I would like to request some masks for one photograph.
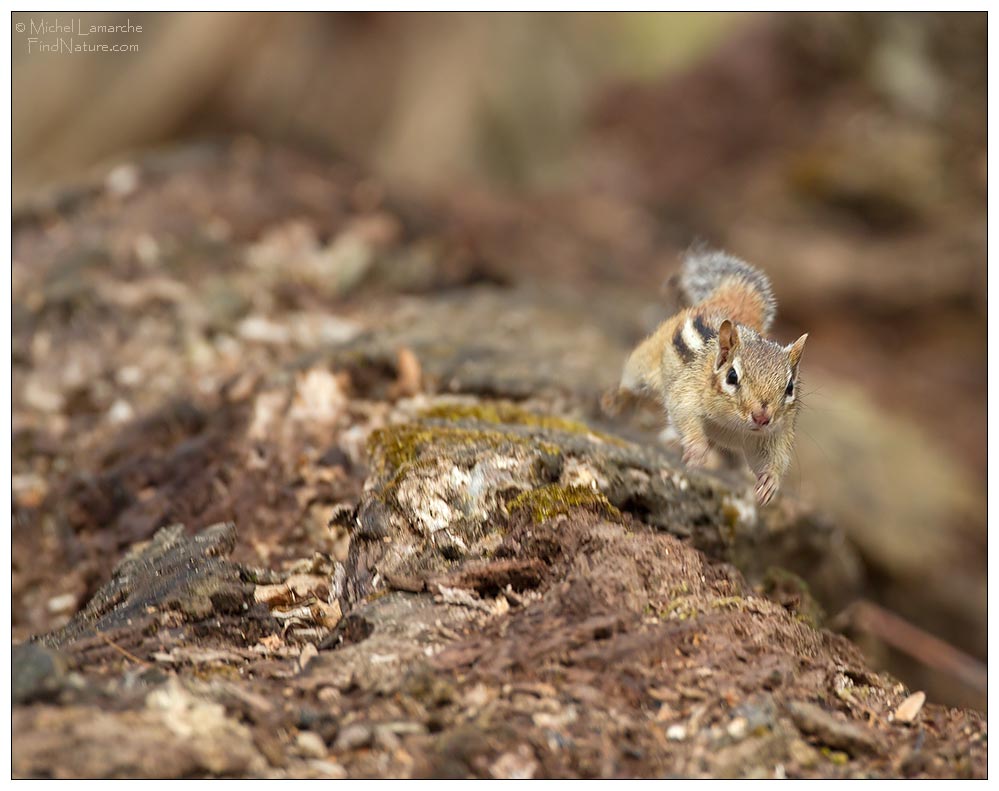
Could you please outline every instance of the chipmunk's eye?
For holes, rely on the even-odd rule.
[[[791,397],[794,392],[794,384],[793,379],[791,381],[790,379],[785,392],[786,397]]]
[[[730,368],[727,375],[726,379],[726,383],[730,385],[738,385],[739,382],[738,375],[734,368]]]

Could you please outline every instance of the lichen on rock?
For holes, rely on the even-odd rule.
[[[337,589],[344,612],[384,584],[385,575],[400,575],[407,578],[443,574],[462,562],[486,558],[511,519],[525,513],[536,523],[584,509],[619,522],[625,513],[654,527],[691,540],[695,546],[722,560],[745,558],[754,565],[753,547],[766,547],[770,566],[775,553],[782,562],[786,540],[776,542],[772,536],[807,527],[793,523],[778,509],[763,513],[754,507],[739,509],[734,519],[732,502],[742,497],[728,483],[704,473],[684,469],[664,450],[637,445],[590,428],[583,422],[553,414],[533,412],[508,402],[481,400],[460,403],[439,399],[396,422],[372,432],[367,445],[371,472],[358,507],[349,554]]]
[[[569,513],[572,509],[579,508],[593,510],[610,518],[621,518],[621,512],[612,505],[602,493],[580,486],[565,486],[557,484],[551,484],[523,492],[512,500],[508,506],[511,512],[523,511],[529,513],[534,521],[539,523],[547,521],[556,516]]]

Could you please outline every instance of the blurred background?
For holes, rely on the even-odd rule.
[[[792,492],[823,507],[845,530],[864,562],[864,607],[828,613],[881,666],[940,701],[985,707],[986,609],[986,14],[513,13],[503,14],[14,14],[13,80],[14,217],[33,216],[114,165],[194,140],[226,141],[244,154],[277,145],[368,173],[354,204],[378,203],[386,189],[410,207],[410,225],[442,215],[489,281],[521,284],[592,307],[624,349],[663,317],[657,293],[685,247],[697,239],[727,248],[768,271],[780,302],[779,339],[810,332],[805,364],[807,401]],[[44,49],[61,37],[122,48],[112,52],[67,54]],[[30,248],[22,248],[15,271],[14,303],[30,291]],[[43,390],[15,394],[15,409],[47,411]],[[21,463],[18,493],[29,492],[35,461]],[[130,171],[119,169],[111,190],[128,197]],[[14,357],[30,379],[38,349]],[[612,358],[603,366],[609,384],[622,362]],[[66,34],[38,28],[39,21],[71,28]],[[26,632],[45,625],[23,615]]]

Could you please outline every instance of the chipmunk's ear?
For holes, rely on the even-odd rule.
[[[792,369],[796,371],[800,361],[808,335],[807,333],[801,336],[793,343],[787,349]]]
[[[726,363],[730,361],[739,343],[739,337],[737,329],[733,323],[726,318],[721,324],[718,331],[719,352],[716,362],[716,369],[721,369]]]

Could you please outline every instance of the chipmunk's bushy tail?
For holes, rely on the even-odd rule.
[[[769,279],[763,272],[740,259],[721,251],[694,248],[686,254],[678,282],[683,296],[691,306],[702,306],[732,321],[752,328],[763,334],[767,331],[776,316],[776,301],[773,295]]]

